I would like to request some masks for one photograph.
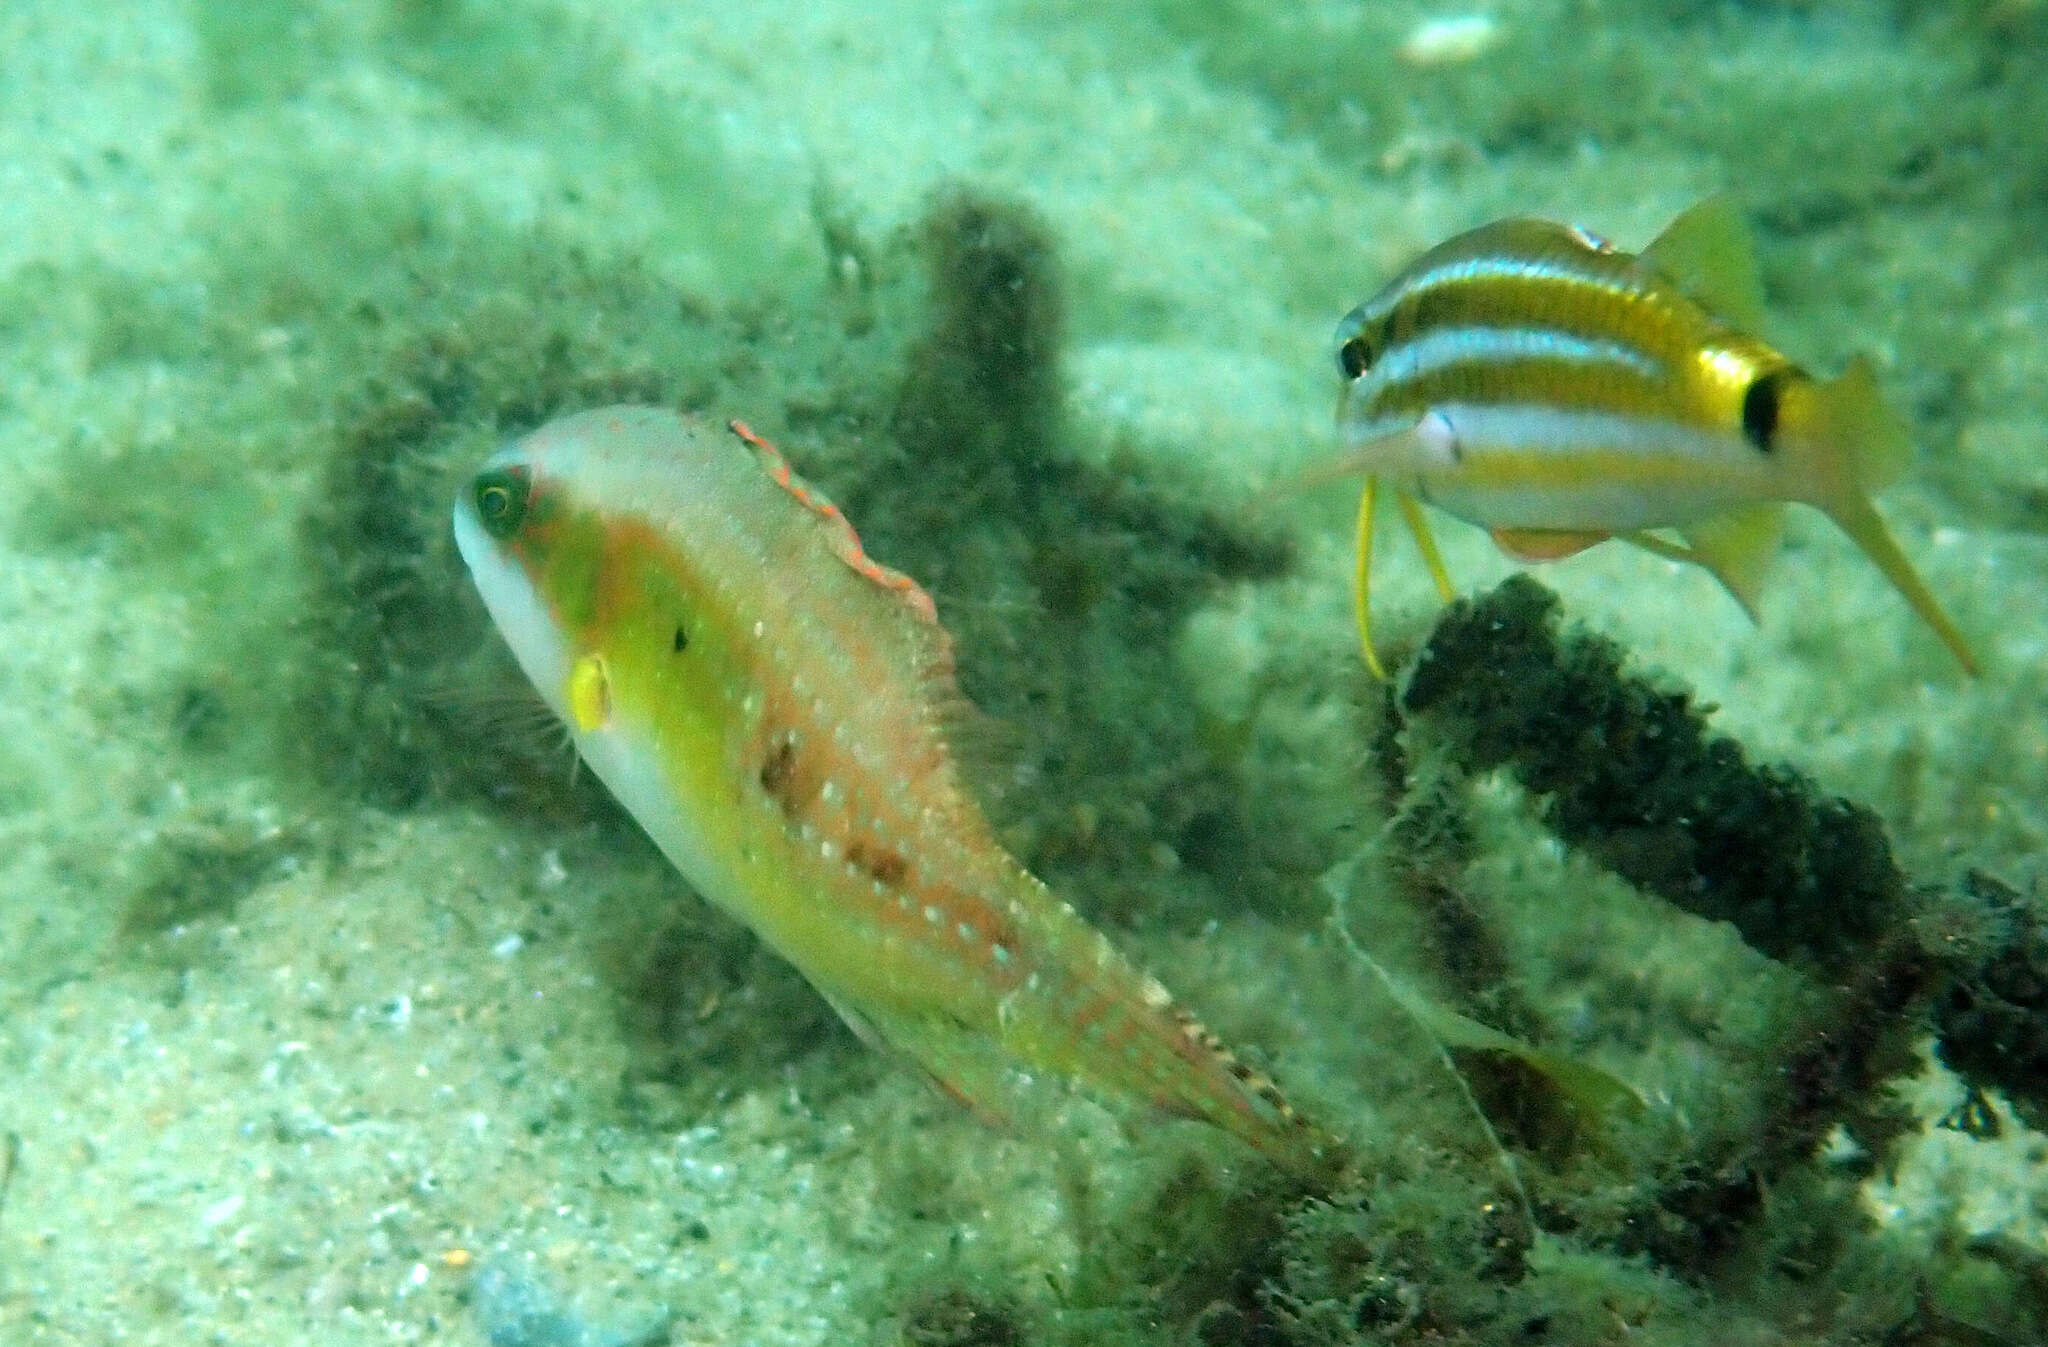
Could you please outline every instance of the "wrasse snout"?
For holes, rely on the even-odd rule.
[[[1363,474],[1353,595],[1365,660],[1382,674],[1370,635],[1371,528],[1379,484],[1393,490],[1441,593],[1452,591],[1418,500],[1487,529],[1503,550],[1523,561],[1551,560],[1617,537],[1661,556],[1703,566],[1752,615],[1781,535],[1784,504],[1801,503],[1826,513],[1864,551],[1970,674],[1978,670],[1970,648],[1890,535],[1869,499],[1902,471],[1910,449],[1905,427],[1883,403],[1870,365],[1859,357],[1835,380],[1817,379],[1759,337],[1761,299],[1749,237],[1727,200],[1714,197],[1681,215],[1639,255],[1625,253],[1581,229],[1534,219],[1508,219],[1461,234],[1427,251],[1338,325],[1335,353],[1343,385],[1338,419],[1342,456],[1332,469]]]

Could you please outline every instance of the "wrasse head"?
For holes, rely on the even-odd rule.
[[[719,641],[706,627],[692,588],[697,566],[675,539],[680,532],[635,505],[634,474],[645,469],[629,452],[639,432],[650,436],[650,461],[662,464],[662,452],[693,444],[690,431],[669,415],[622,408],[566,418],[507,445],[484,462],[459,490],[452,519],[457,545],[482,598],[522,669],[557,715],[583,735],[646,718],[658,700],[669,728],[680,729],[691,708],[715,703],[723,665],[710,657]],[[675,476],[688,478],[688,461],[674,461]],[[695,646],[695,659],[675,658]]]

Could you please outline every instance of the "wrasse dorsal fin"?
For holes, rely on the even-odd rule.
[[[1708,197],[1675,217],[1639,256],[1699,304],[1734,325],[1754,333],[1763,323],[1762,289],[1751,236],[1731,196],[1725,193]]]
[[[830,499],[795,472],[778,448],[741,420],[730,420],[727,428],[753,450],[771,480],[817,518],[827,531],[828,542],[835,555],[851,569],[883,590],[896,594],[917,617],[936,628],[936,608],[929,594],[913,578],[880,563],[867,553],[851,523]]]

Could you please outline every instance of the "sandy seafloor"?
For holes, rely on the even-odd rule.
[[[1119,441],[1219,507],[1328,446],[1333,322],[1410,254],[1462,227],[1515,211],[1565,217],[1636,245],[1701,194],[1730,187],[1761,221],[1775,331],[1823,369],[1866,347],[1921,435],[1921,457],[1883,507],[1987,665],[1967,682],[1853,548],[1815,517],[1800,522],[1756,630],[1701,576],[1609,547],[1547,571],[1573,611],[1718,703],[1721,728],[1880,810],[1917,873],[1949,878],[1971,863],[2039,885],[2048,782],[2048,152],[2016,127],[2048,115],[2039,6],[1498,3],[1477,51],[1395,51],[1437,8],[1310,4],[1283,21],[1194,6],[683,4],[669,0],[281,5],[244,24],[226,6],[9,0],[0,9],[0,643],[0,1124],[18,1158],[0,1201],[0,1343],[329,1343],[625,1341],[664,1319],[677,1344],[920,1342],[902,1308],[953,1279],[1023,1303],[1049,1340],[1086,1340],[1072,1287],[1089,1280],[1082,1189],[1104,1210],[1158,1182],[1186,1128],[1128,1138],[1089,1104],[1018,1136],[990,1132],[813,1017],[809,1043],[707,1061],[667,1109],[621,1103],[634,1054],[615,965],[653,906],[691,903],[643,854],[615,864],[576,819],[529,822],[461,796],[372,809],[275,765],[305,583],[297,520],[322,479],[311,445],[331,441],[368,377],[333,336],[352,295],[414,268],[460,278],[468,238],[547,237],[717,304],[815,287],[830,268],[815,192],[871,239],[905,228],[948,181],[1029,204],[1055,238],[1067,283],[1066,414],[1092,444]],[[1337,1049],[1390,1014],[1336,967],[1315,920],[1273,921],[1220,913],[1118,933],[1229,1037],[1261,1041],[1305,1104],[1369,1142],[1395,1110]],[[1326,735],[1358,688],[1348,632],[1346,501],[1340,488],[1282,511],[1297,554],[1285,578],[1219,587],[1180,640],[1190,714],[1253,715],[1267,757]],[[2041,1139],[2010,1119],[1996,1141],[1930,1128],[1868,1206],[1905,1229],[1995,1231],[2048,1254],[2048,1167]],[[1622,920],[1646,945],[1609,954],[1648,983],[1690,977],[1703,1019],[1748,1000],[1716,935]],[[1378,588],[1388,631],[1412,642],[1435,603],[1411,550],[1389,533]],[[1508,569],[1470,529],[1441,527],[1455,572],[1474,586]],[[1586,887],[1546,851],[1501,882]],[[1913,1087],[1925,1118],[1951,1110],[1960,1087],[1937,1071]],[[1529,906],[1540,951],[1578,899]],[[596,1326],[528,1315],[548,1287]],[[734,985],[673,993],[714,1019]],[[809,1005],[785,982],[765,1006]]]

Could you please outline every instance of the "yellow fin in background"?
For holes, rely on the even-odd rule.
[[[1754,332],[1763,321],[1762,289],[1751,236],[1732,197],[1725,193],[1708,197],[1675,217],[1639,255],[1697,302],[1734,325]]]
[[[1596,1131],[1605,1126],[1610,1115],[1616,1112],[1635,1118],[1647,1112],[1648,1106],[1640,1092],[1617,1076],[1591,1063],[1533,1045],[1448,1008],[1417,992],[1381,970],[1381,983],[1398,1005],[1444,1048],[1495,1053],[1517,1059],[1551,1083],[1578,1116],[1579,1122]]]

